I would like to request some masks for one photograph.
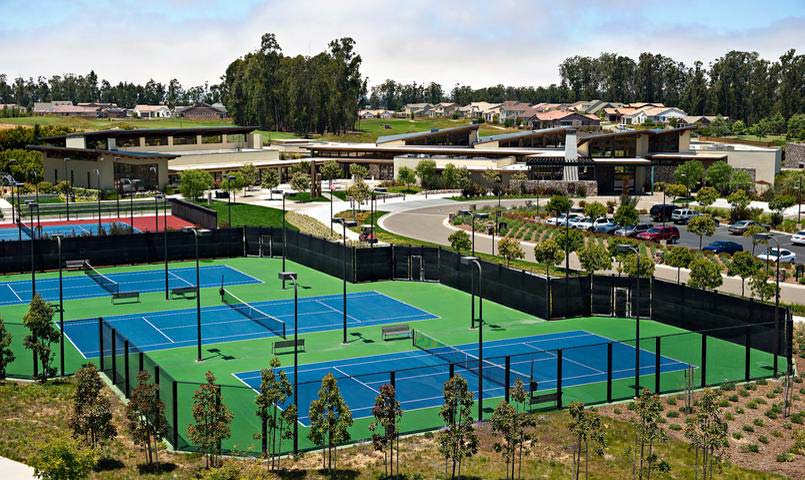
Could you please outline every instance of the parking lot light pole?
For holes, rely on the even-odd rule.
[[[804,175],[800,174],[798,184],[795,188],[797,190],[797,194],[798,200],[797,199],[798,209],[798,218],[797,223],[801,225],[802,197],[802,180]]]
[[[617,246],[619,252],[633,252],[636,257],[636,296],[635,305],[636,311],[635,316],[636,320],[635,325],[635,397],[640,397],[640,257],[639,250],[634,246],[626,244],[621,244]]]
[[[471,217],[472,236],[471,240],[472,246],[472,256],[475,256],[475,222],[476,218],[481,219],[489,218],[489,214],[484,212],[477,212],[470,210],[459,210],[459,214],[469,216]]]
[[[774,326],[775,330],[773,369],[774,375],[777,376],[778,370],[778,357],[780,348],[779,327],[778,313],[780,297],[780,244],[776,237],[766,232],[753,234],[753,245],[756,239],[767,240],[773,240],[775,243],[777,248],[775,257],[776,261],[775,296]],[[767,265],[771,251],[767,248]]]
[[[483,421],[483,335],[483,325],[484,323],[483,316],[482,277],[482,267],[478,258],[474,256],[462,256],[460,260],[463,265],[474,265],[478,270],[479,321],[478,332],[478,356],[479,360],[478,373],[478,421]]]
[[[60,375],[65,376],[65,365],[64,342],[64,317],[63,294],[63,281],[62,266],[61,245],[62,235],[60,234],[51,236],[57,240],[57,249],[58,255],[57,257],[59,273],[59,317],[60,339]]]
[[[342,266],[343,299],[343,331],[342,340],[343,344],[347,344],[347,273],[347,256],[348,252],[346,232],[347,227],[353,227],[357,225],[356,221],[343,218],[332,218],[332,222],[341,223],[343,235]]]
[[[197,362],[202,362],[202,336],[201,313],[200,286],[200,276],[199,255],[198,240],[199,236],[207,236],[211,231],[207,229],[186,228],[185,231],[194,233],[195,246],[196,268],[196,309],[197,331]]]
[[[293,394],[293,401],[298,415],[299,408],[298,401],[298,295],[297,272],[287,272],[283,271],[278,274],[279,279],[283,281],[287,280],[292,282],[294,287],[294,345]],[[293,447],[293,452],[298,453],[298,422],[294,422]]]

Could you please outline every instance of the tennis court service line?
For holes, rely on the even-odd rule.
[[[7,283],[6,285],[15,297],[21,302],[23,301],[21,297],[19,295],[13,288],[10,284]]]
[[[189,286],[196,286],[183,278],[177,275],[173,272],[169,270],[169,272],[168,272],[171,276],[188,285]]]
[[[167,335],[159,328],[151,322],[144,316],[140,317],[150,326],[164,337],[170,341],[171,343],[175,343],[175,342],[172,338]]]
[[[332,368],[346,377],[367,388],[378,394],[380,393],[378,390],[370,386],[364,382],[346,373],[336,366]]]
[[[314,302],[317,304],[322,306],[341,315],[345,313],[341,310],[339,310],[324,303],[317,299]],[[362,323],[361,321],[355,318],[348,314],[346,314],[346,317],[353,320],[358,323]]]

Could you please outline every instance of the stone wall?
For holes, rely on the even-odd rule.
[[[509,187],[514,191],[520,191],[529,194],[551,195],[555,194],[572,195],[578,194],[580,190],[584,190],[585,196],[594,196],[598,194],[596,181],[585,180],[575,181],[553,180],[512,180]]]
[[[783,164],[783,168],[805,168],[805,143],[788,143],[785,147],[785,152]]]

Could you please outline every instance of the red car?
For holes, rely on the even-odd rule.
[[[678,241],[680,237],[680,234],[678,228],[674,226],[656,226],[644,232],[639,233],[635,238],[642,240],[647,240],[657,242],[665,240],[669,243],[674,243]]]

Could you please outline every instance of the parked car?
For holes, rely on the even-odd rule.
[[[596,224],[592,230],[596,233],[601,233],[611,235],[616,231],[622,227],[611,219],[605,219],[605,221]]]
[[[756,225],[760,226],[767,230],[769,230],[767,226],[756,222],[751,220],[740,220],[728,226],[728,231],[732,234],[743,234],[747,231],[750,226]]]
[[[701,213],[695,210],[684,208],[680,209],[678,208],[673,211],[671,215],[671,220],[676,224],[687,224],[694,217],[701,215]]]
[[[592,227],[594,220],[590,217],[583,217],[570,220],[570,227],[576,229],[584,230],[588,230]]]
[[[639,233],[634,236],[638,239],[659,242],[663,240],[667,241],[670,244],[677,242],[680,238],[680,234],[678,228],[674,226],[656,226],[658,227],[653,227],[648,230]]]
[[[779,256],[779,263],[785,263],[796,264],[796,254],[788,249],[769,248],[766,253],[762,253],[756,257],[760,260],[763,261],[777,262]]]
[[[796,245],[805,245],[805,230],[802,230],[792,235],[791,240],[792,243]]]
[[[714,241],[701,249],[706,251],[710,251],[717,254],[722,253],[727,253],[731,255],[738,252],[743,251],[743,246],[738,243],[730,241]]]
[[[360,241],[373,244],[378,242],[376,235],[372,231],[372,225],[361,225],[361,232],[359,235],[359,239]]]
[[[678,208],[676,205],[670,204],[654,204],[649,211],[649,213],[653,220],[657,222],[667,221],[671,220],[672,212]]]
[[[549,225],[560,226],[565,226],[567,216],[564,212],[555,217],[550,217],[546,219],[545,223]],[[571,213],[569,217],[571,220],[575,218],[583,217],[583,215]]]
[[[653,224],[649,223],[643,223],[635,225],[627,226],[617,229],[613,234],[617,236],[629,237],[633,237],[637,236],[640,232],[645,232],[653,228]]]

